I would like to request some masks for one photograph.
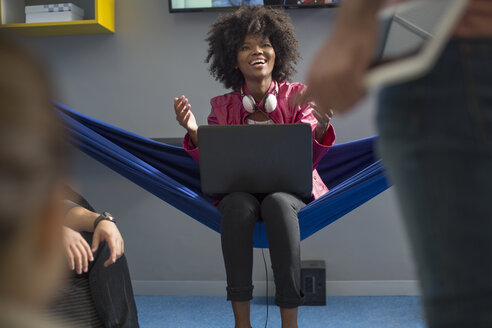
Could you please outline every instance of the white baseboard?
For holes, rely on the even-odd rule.
[[[326,288],[327,296],[411,296],[420,295],[418,281],[412,280],[391,280],[387,281],[326,281]],[[225,281],[156,281],[132,280],[135,295],[162,295],[185,296],[225,296],[226,290],[226,285]],[[266,296],[266,281],[254,281],[254,296]],[[268,281],[268,295],[274,295],[274,285],[273,281]]]

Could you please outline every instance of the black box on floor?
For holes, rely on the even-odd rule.
[[[322,260],[306,260],[301,262],[301,287],[304,293],[303,305],[326,305],[326,281],[325,262]]]

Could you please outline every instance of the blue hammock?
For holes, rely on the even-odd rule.
[[[146,138],[79,113],[67,107],[57,103],[56,106],[65,123],[70,134],[70,142],[89,155],[156,196],[215,231],[220,232],[220,213],[214,205],[212,200],[201,193],[198,164],[189,156],[183,148],[165,144]],[[300,235],[303,240],[374,197],[389,187],[381,162],[374,155],[375,137],[371,137],[333,146],[320,163],[317,169],[323,180],[330,190],[326,195],[310,203],[299,212]],[[259,221],[256,227],[254,243],[255,247],[267,247],[265,228],[259,228],[263,224]]]

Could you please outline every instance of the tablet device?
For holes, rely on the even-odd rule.
[[[312,132],[310,124],[276,124],[274,125],[217,125],[199,126],[198,132],[200,175],[202,192],[207,195],[219,196],[233,192],[246,192],[256,194],[266,194],[274,192],[287,192],[295,194],[303,198],[310,198],[312,191],[312,174],[313,170],[312,157]]]
[[[468,0],[412,0],[386,8],[379,15],[380,26],[379,43],[373,64],[365,77],[365,83],[367,87],[378,87],[407,81],[418,78],[430,70],[438,58],[466,7]]]

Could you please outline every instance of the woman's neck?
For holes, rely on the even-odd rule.
[[[270,87],[272,79],[270,76],[269,78],[263,79],[259,81],[246,81],[246,85],[249,91],[256,101],[261,101],[267,92]]]

